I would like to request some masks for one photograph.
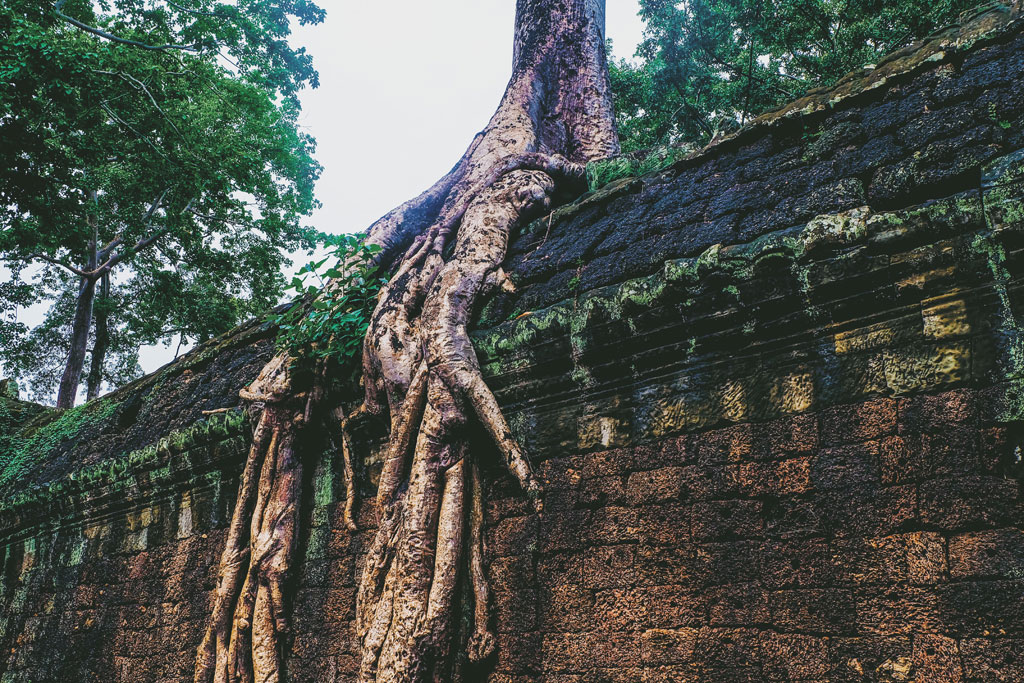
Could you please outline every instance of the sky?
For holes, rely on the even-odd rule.
[[[321,25],[295,28],[292,44],[306,46],[320,75],[320,88],[303,92],[300,124],[317,139],[316,157],[324,169],[316,191],[322,206],[308,220],[308,224],[329,233],[362,231],[387,211],[429,187],[457,162],[476,132],[484,127],[498,104],[511,70],[515,0],[395,0],[385,3],[345,0],[324,0],[328,19]],[[606,30],[616,57],[631,57],[643,33],[638,0],[607,0]],[[144,349],[140,353],[141,368],[149,374],[174,358],[178,340]],[[43,320],[45,305],[20,312],[19,318],[30,326]],[[296,255],[297,267],[309,257]]]

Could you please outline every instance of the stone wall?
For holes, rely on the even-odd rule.
[[[505,683],[816,681],[913,681],[927,683],[1024,680],[1024,463],[1024,342],[1018,322],[1024,309],[1024,32],[998,8],[780,113],[659,176],[622,180],[525,229],[511,250],[518,296],[490,302],[475,338],[482,366],[547,487],[544,515],[532,515],[510,479],[493,465],[488,472],[487,556],[500,643],[496,659],[467,679]],[[236,389],[252,379],[270,348],[271,329],[254,324],[111,396],[95,418],[57,430],[7,482],[0,508],[0,681],[190,681],[247,438],[247,422],[236,410],[204,416],[202,411],[234,406]],[[370,501],[360,505],[359,533],[350,535],[341,520],[340,455],[319,454],[306,488],[288,664],[290,681],[353,681],[359,654],[352,627],[358,571],[377,515]],[[364,499],[372,489],[375,458],[370,441],[364,448]],[[37,417],[28,434],[53,424]],[[494,462],[483,438],[479,457]]]

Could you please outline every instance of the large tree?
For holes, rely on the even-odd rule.
[[[756,115],[801,96],[812,88],[831,85],[848,73],[929,34],[937,28],[957,21],[961,13],[978,4],[976,0],[690,0],[639,0],[645,25],[645,39],[638,48],[635,63],[622,60],[612,64],[611,78],[623,146],[628,151],[679,143],[704,144],[718,133],[732,131]]]
[[[312,246],[316,235],[299,223],[314,207],[313,184],[320,170],[312,158],[313,140],[297,128],[298,89],[318,81],[307,54],[287,45],[290,21],[319,22],[324,14],[314,4],[300,0],[269,0],[160,2],[60,0],[54,5],[26,0],[13,0],[0,8],[0,256],[18,278],[26,264],[33,264],[34,297],[21,290],[16,304],[33,300],[64,302],[72,291],[76,305],[52,308],[50,317],[68,314],[61,323],[68,333],[57,403],[62,409],[73,405],[82,379],[95,318],[90,393],[95,394],[107,364],[104,326],[124,332],[118,339],[147,343],[178,333],[195,340],[225,330],[241,315],[274,304],[284,284],[280,272],[287,250]],[[7,368],[46,379],[44,369],[18,362],[41,335],[6,345]],[[183,316],[187,303],[201,293],[211,297],[208,309],[230,314],[218,318]],[[109,293],[96,317],[97,287]],[[116,301],[131,305],[111,310]]]
[[[585,163],[619,151],[605,65],[604,0],[517,0],[512,77],[494,115],[450,173],[418,197],[394,209],[369,228],[365,242],[375,247],[373,259],[388,270],[391,278],[378,296],[363,346],[364,403],[350,416],[340,412],[331,389],[331,365],[320,360],[312,365],[280,352],[242,394],[257,422],[221,561],[220,578],[209,628],[197,654],[196,681],[279,681],[283,634],[287,629],[286,582],[296,541],[303,460],[300,447],[314,425],[337,418],[345,444],[351,420],[383,416],[390,424],[390,436],[377,496],[379,526],[365,562],[357,598],[357,633],[362,649],[361,681],[453,681],[458,674],[452,643],[459,580],[472,584],[474,621],[466,652],[471,661],[486,658],[496,646],[489,622],[489,591],[482,549],[482,491],[478,449],[468,442],[472,422],[481,424],[497,446],[507,467],[539,507],[540,486],[480,372],[467,332],[476,303],[496,286],[512,286],[501,268],[510,233],[525,221],[581,188]],[[341,285],[329,284],[311,311],[330,310]]]

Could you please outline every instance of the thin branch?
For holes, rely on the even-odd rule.
[[[207,221],[219,222],[227,225],[244,226],[245,224],[239,221],[228,218],[201,213],[193,209],[189,209],[188,212],[197,217]]]
[[[146,248],[169,231],[170,226],[165,226],[146,237],[138,240],[131,248],[109,257],[106,262],[96,268],[95,273],[108,272],[127,257],[133,255]],[[152,203],[143,219],[144,224],[148,224],[153,215],[161,207],[170,187],[164,189],[160,196]],[[186,206],[186,211],[191,207],[192,201]]]
[[[166,196],[170,189],[168,185],[161,193],[151,204],[143,218],[143,224],[148,224],[155,212],[161,207]],[[189,205],[191,205],[190,201]]]
[[[694,105],[689,102],[685,93],[677,79],[672,78],[672,84],[677,93],[680,97],[682,103],[670,116],[673,120],[682,108],[686,108],[693,120],[709,137],[713,137],[714,132]],[[669,131],[667,131],[659,137],[663,140]]]
[[[169,231],[170,226],[165,226],[146,237],[139,240],[130,248],[115,255],[110,257],[107,261],[96,269],[93,273],[100,273],[104,271],[109,271],[127,257],[135,254],[149,246]]]
[[[152,45],[129,39],[121,38],[101,29],[91,26],[73,18],[62,12],[62,8],[67,0],[57,0],[53,8],[56,15],[67,22],[87,32],[110,41],[153,51],[179,50],[191,52],[201,52],[201,48],[197,46],[189,46],[173,44],[157,45]]]
[[[166,0],[166,4],[171,7],[185,13],[200,16],[204,16],[232,20],[233,18],[227,15],[218,12],[214,12],[190,9],[182,6],[170,0]]]
[[[111,251],[123,242],[123,236],[119,234],[109,242],[99,251],[98,255],[100,259],[104,259]]]
[[[154,143],[147,137],[118,116],[104,101],[100,103],[101,108],[116,122],[122,125],[150,146],[161,156],[170,163],[175,163]]]
[[[117,76],[127,81],[145,94],[148,98],[154,107],[168,123],[177,134],[181,137],[181,132],[159,105],[152,93],[145,84],[129,74],[122,72],[116,72],[100,70],[94,70],[95,73]]]
[[[45,254],[34,253],[21,257],[17,257],[18,259],[26,262],[37,259],[45,261],[53,265],[64,268],[73,273],[85,278],[91,277],[93,273],[75,267]]]

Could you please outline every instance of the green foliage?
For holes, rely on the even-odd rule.
[[[1008,130],[1013,126],[1009,121],[1004,119],[999,116],[997,107],[993,102],[989,106],[989,115],[990,119],[1004,130]]]
[[[0,434],[0,488],[19,480],[49,456],[54,449],[64,442],[75,438],[85,428],[103,421],[116,411],[118,404],[112,401],[102,399],[58,413],[55,418],[34,430],[30,428],[15,434]],[[9,419],[7,406],[0,401],[0,423]]]
[[[581,257],[575,259],[576,271],[572,278],[567,283],[567,288],[574,294],[576,293],[581,283],[581,277],[586,264],[585,260]]]
[[[595,191],[616,180],[628,177],[637,177],[663,170],[692,153],[695,149],[689,145],[674,147],[656,147],[589,163],[586,168],[589,191]]]
[[[53,365],[68,354],[43,339],[68,322],[68,301],[77,291],[80,279],[70,269],[88,270],[95,253],[97,266],[112,260],[111,330],[115,355],[106,374],[107,383],[118,384],[138,347],[180,336],[187,341],[204,341],[277,302],[286,284],[281,273],[289,251],[314,248],[317,234],[300,223],[315,208],[314,185],[321,168],[313,158],[315,141],[298,127],[298,91],[319,81],[308,54],[287,44],[292,23],[318,23],[324,11],[308,0],[184,0],[174,3],[140,3],[135,0],[69,0],[59,8],[70,18],[118,37],[151,45],[176,44],[190,49],[149,50],[96,36],[56,14],[52,1],[11,0],[0,5],[0,249],[1,281],[10,274],[11,285],[0,285],[0,360],[7,371],[32,379],[37,399],[53,391]],[[17,321],[16,310],[34,304],[50,304],[51,313],[36,337]]]
[[[352,361],[359,356],[378,292],[386,281],[372,259],[380,250],[380,246],[364,244],[363,235],[345,234],[326,238],[331,251],[330,256],[302,267],[289,286],[303,301],[291,307],[275,321],[280,327],[278,343],[294,357],[304,362],[329,361],[342,368],[352,368]]]
[[[638,62],[611,62],[610,75],[623,150],[632,151],[657,145],[686,143],[705,144],[717,134],[731,132],[757,115],[800,97],[812,88],[833,85],[840,77],[957,20],[961,13],[977,4],[975,0],[690,0],[640,0],[641,14],[646,23],[645,39],[637,50]]]

